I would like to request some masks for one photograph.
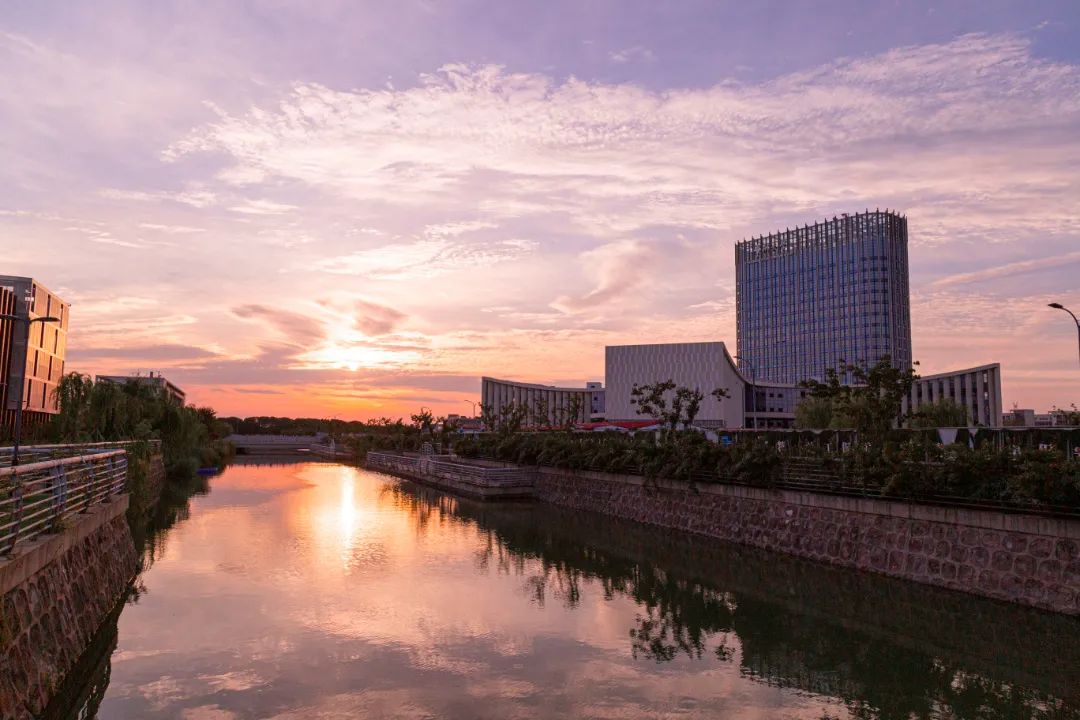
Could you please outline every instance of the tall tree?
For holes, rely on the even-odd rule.
[[[705,396],[700,390],[678,385],[672,380],[643,385],[634,384],[631,393],[631,403],[636,406],[637,414],[657,419],[668,437],[680,428],[687,428],[693,423],[700,411],[700,407]],[[731,396],[726,388],[716,388],[709,393],[719,402]]]
[[[837,416],[845,418],[852,428],[871,441],[883,439],[891,429],[903,421],[902,412],[902,400],[910,395],[911,387],[918,376],[913,368],[901,369],[893,367],[890,355],[885,355],[874,365],[868,368],[842,361],[839,367],[828,371],[825,382],[813,380],[805,381],[800,385],[809,389],[811,397],[824,398],[832,403],[835,426]],[[847,384],[841,382],[842,375],[853,381]]]

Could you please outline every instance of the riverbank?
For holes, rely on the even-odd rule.
[[[542,467],[527,469],[533,474],[532,498],[559,506],[593,511],[616,517],[818,561],[1071,615],[1080,615],[1080,523],[1079,519],[980,509],[946,507],[893,500],[846,497],[811,492],[716,484],[690,484],[672,480],[648,481],[644,477]],[[367,466],[454,491],[445,478],[404,459],[396,462],[386,453],[371,453]]]
[[[0,718],[29,718],[39,716],[84,652],[115,605],[123,597],[137,568],[137,557],[126,517],[128,495],[121,495],[105,504],[99,505],[82,514],[62,532],[49,534],[19,547],[10,557],[0,561],[0,597],[3,603],[0,630],[0,654],[5,664],[0,693]]]

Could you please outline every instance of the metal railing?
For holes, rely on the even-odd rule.
[[[369,465],[394,468],[401,468],[413,471],[419,471],[420,465],[420,458],[416,456],[408,456],[385,452],[369,451],[366,455],[366,460]]]
[[[127,473],[127,459],[125,450],[115,449],[90,454],[32,463],[14,467],[0,468],[0,555],[9,555],[19,543],[31,540],[44,533],[57,531],[63,528],[71,517],[88,512],[97,504],[107,502],[124,492]]]
[[[460,479],[477,486],[498,487],[532,485],[535,479],[535,474],[533,468],[516,466],[487,466],[465,462],[437,459],[438,456],[413,456],[382,452],[368,451],[367,456],[368,467],[429,474],[435,477]]]
[[[494,467],[470,464],[459,462],[433,460],[430,464],[431,469],[437,474],[442,473],[468,477],[473,480],[487,484],[499,485],[509,483],[531,483],[535,475],[530,468],[520,467]]]
[[[126,449],[140,442],[145,442],[149,444],[152,452],[160,452],[162,441],[155,439],[146,441],[123,441],[59,444],[23,445],[19,451],[20,464],[26,464],[50,460],[85,455],[93,452],[118,449]],[[10,465],[12,446],[0,446],[0,467]]]

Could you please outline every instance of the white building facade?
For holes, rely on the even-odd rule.
[[[919,408],[945,400],[952,400],[967,410],[969,426],[998,427],[1002,425],[1001,365],[994,363],[966,369],[920,377],[912,386],[910,397],[903,401],[902,412],[906,415],[917,412]]]
[[[633,387],[671,380],[677,385],[700,390],[705,396],[695,423],[702,427],[725,428],[740,428],[744,426],[745,382],[723,342],[699,342],[695,343],[682,343],[608,346],[605,350],[605,418],[609,421],[642,420],[631,400]],[[716,389],[726,389],[730,397],[719,401],[710,394]]]
[[[568,412],[577,409],[573,422],[587,422],[594,419],[602,418],[606,392],[599,382],[589,382],[585,388],[559,387],[486,377],[481,378],[481,404],[485,410],[500,414],[503,409],[513,406],[526,408],[525,426],[553,426],[566,420]]]

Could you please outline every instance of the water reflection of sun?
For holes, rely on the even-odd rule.
[[[356,469],[345,466],[312,466],[304,473],[314,485],[295,508],[300,517],[296,517],[310,535],[314,551],[313,559],[317,565],[336,574],[352,569],[357,563],[374,560],[384,555],[380,525],[385,519],[378,511],[377,506],[358,492]]]

